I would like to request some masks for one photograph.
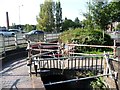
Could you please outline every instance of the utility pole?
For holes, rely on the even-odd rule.
[[[20,10],[21,6],[22,6],[24,5],[19,5],[19,26],[21,23],[21,16],[20,18],[21,12],[21,8]]]

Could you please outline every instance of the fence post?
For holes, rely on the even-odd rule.
[[[45,32],[44,37],[44,41],[47,42],[47,34]]]
[[[28,44],[27,48],[28,52],[28,58],[29,60],[27,62],[27,66],[30,66],[30,73],[29,73],[31,77],[31,72],[32,66],[31,68],[32,64],[32,61],[31,54],[30,41],[27,42]]]
[[[7,37],[8,45],[9,47],[9,37]]]
[[[2,41],[3,51],[5,55],[5,38],[2,34]]]
[[[17,37],[16,33],[14,36],[15,40],[15,46],[17,49],[18,46]]]
[[[116,58],[116,47],[117,49],[116,44],[116,40],[114,40],[114,49],[113,50],[114,58]]]
[[[103,70],[104,74],[107,74],[107,66],[106,57],[107,59],[106,54],[104,50],[104,60],[105,58],[104,63],[104,72]]]
[[[112,73],[110,65],[110,60],[109,62],[110,58],[109,60],[109,54],[104,54],[105,56],[105,60],[106,66],[104,72],[105,70],[104,74],[109,74],[110,78],[114,78],[112,76]]]
[[[118,59],[118,64],[117,62],[118,66],[118,70],[116,74],[117,80],[118,78],[118,84],[120,81],[120,47],[117,47]],[[119,89],[120,90],[120,85],[118,85]]]

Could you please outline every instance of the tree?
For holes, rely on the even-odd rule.
[[[57,2],[56,3],[56,24],[55,22],[56,26],[56,31],[59,32],[61,31],[62,27],[61,28],[62,24],[62,10],[60,1],[59,1]]]
[[[64,18],[66,19],[64,20],[62,25],[63,31],[65,30],[69,30],[70,28],[74,28],[75,24],[71,19]]]
[[[78,17],[76,17],[74,21],[75,23],[79,23],[80,21]]]
[[[120,1],[117,2],[110,2],[108,6],[109,14],[110,18],[111,30],[112,32],[113,24],[112,26],[113,22],[120,22]]]
[[[110,18],[109,15],[109,11],[107,7],[108,3],[108,1],[106,0],[101,1],[101,2],[94,0],[93,1],[91,5],[91,9],[92,19],[99,27],[100,25],[100,27],[103,31],[106,30],[107,26],[109,23]]]
[[[40,12],[38,17],[37,18],[37,23],[38,21],[37,28],[38,29],[39,29],[43,30],[47,32],[56,32],[54,31],[59,32],[61,32],[59,31],[63,28],[61,28],[62,24],[62,10],[60,1],[56,2],[56,3],[52,1],[54,0],[45,0],[43,5],[42,3],[40,6]]]
[[[87,20],[85,21],[88,21],[88,25],[92,26],[93,25],[94,28],[95,27],[97,26],[94,26],[95,25],[99,26],[101,30],[105,31],[107,28],[108,24],[111,24],[111,28],[112,27],[112,23],[116,21],[120,21],[120,15],[119,17],[120,13],[120,1],[116,2],[112,2],[108,3],[108,0],[96,1],[98,0],[91,0],[93,1],[88,3],[89,12],[83,14],[86,18]]]
[[[38,29],[39,29],[43,30],[47,32],[52,32],[54,29],[55,25],[54,21],[55,23],[54,13],[55,7],[54,9],[55,6],[53,5],[55,5],[53,1],[51,0],[45,0],[43,5],[42,3],[40,6],[40,12],[38,17],[37,18],[37,23],[38,21],[37,28]]]
[[[24,26],[24,30],[28,32],[32,30],[33,30],[33,29],[32,25],[27,24]]]
[[[94,23],[92,15],[93,15],[92,12],[92,6],[91,2],[87,2],[87,4],[88,8],[87,6],[88,10],[86,13],[83,13],[83,16],[87,19],[83,21],[84,25],[84,27],[90,29],[88,30],[93,30],[94,26]]]
[[[82,26],[78,17],[76,17],[74,21],[75,25],[74,24],[74,28],[81,28]]]

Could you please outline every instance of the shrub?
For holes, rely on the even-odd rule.
[[[103,35],[102,31],[98,30],[88,30],[77,28],[78,29],[69,30],[62,33],[59,38],[63,43],[72,43],[73,41],[78,44],[82,44],[93,45],[104,45],[109,46],[113,45],[113,41],[109,35],[108,34],[104,34],[104,38]],[[107,48],[103,48],[105,49],[101,48],[97,48],[83,47],[76,47],[76,51],[78,52],[91,51],[95,51],[93,50],[97,51],[110,50]]]

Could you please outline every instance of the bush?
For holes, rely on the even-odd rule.
[[[117,26],[116,30],[120,30],[120,22]]]
[[[103,35],[102,31],[98,30],[86,30],[78,28],[77,29],[69,30],[62,33],[59,38],[63,43],[72,43],[73,41],[78,44],[82,44],[93,45],[104,45],[109,46],[113,45],[113,41],[109,35],[105,34],[104,33],[104,38]],[[91,51],[95,51],[93,50],[97,51],[110,50],[107,48],[103,48],[105,49],[101,48],[97,48],[83,47],[76,47],[76,51],[78,52]]]

